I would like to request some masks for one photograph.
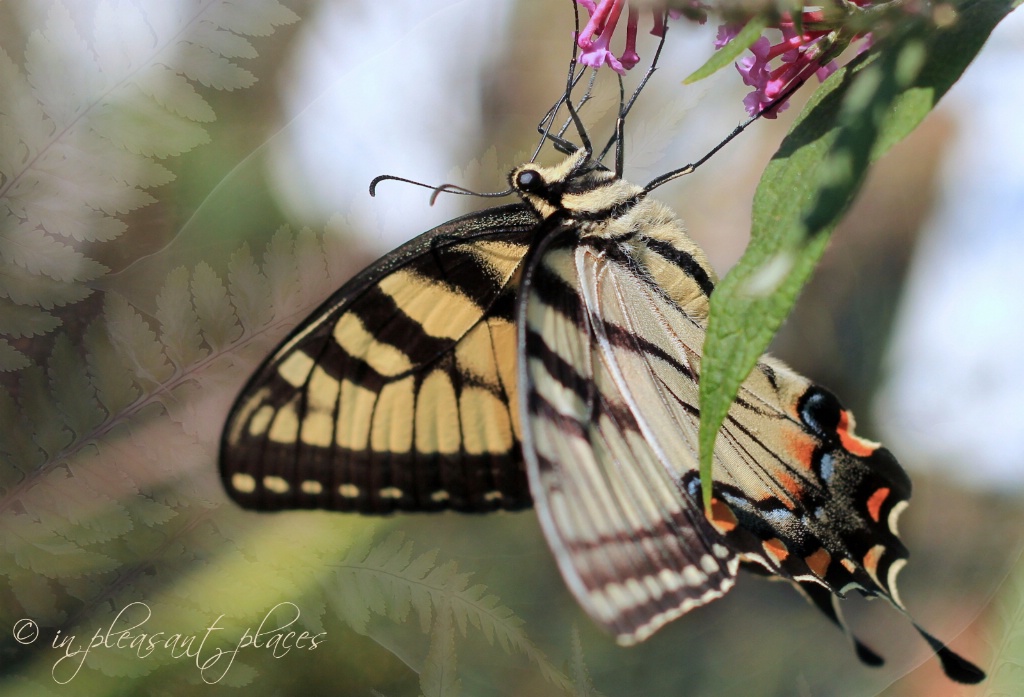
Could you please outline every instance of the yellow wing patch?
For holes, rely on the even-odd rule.
[[[443,371],[432,371],[424,380],[418,393],[415,425],[416,431],[416,450],[425,453],[455,454],[459,452],[461,441],[458,426],[458,404],[454,386],[449,375]]]
[[[375,371],[384,376],[395,376],[408,372],[414,366],[408,356],[395,346],[377,340],[364,326],[360,318],[350,311],[342,316],[334,326],[333,338],[343,350],[352,356],[360,358],[367,362]]]
[[[465,296],[450,289],[442,283],[425,278],[411,271],[400,271],[384,279],[379,288],[394,300],[397,306],[420,326],[428,336],[456,340],[461,339],[469,327],[478,322],[482,314],[478,305]]]
[[[378,396],[374,410],[370,431],[370,448],[376,452],[406,453],[411,450],[413,441],[413,423],[415,399],[414,388],[414,380],[411,376],[402,380],[385,384]]]

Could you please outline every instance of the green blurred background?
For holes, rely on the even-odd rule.
[[[495,191],[536,142],[535,123],[561,92],[572,30],[570,2],[463,2],[41,2],[10,0],[0,5],[0,121],[4,338],[23,363],[0,375],[0,533],[0,690],[5,694],[168,694],[512,695],[903,695],[1024,694],[1023,431],[1017,357],[1024,346],[1015,224],[1024,205],[1024,148],[1013,126],[1021,98],[1001,86],[1024,57],[1023,24],[1012,14],[965,78],[920,128],[878,165],[772,350],[798,370],[833,389],[858,414],[858,432],[890,445],[914,478],[915,494],[900,529],[913,557],[901,577],[902,597],[920,623],[990,671],[991,680],[973,689],[950,684],[906,619],[889,607],[852,598],[844,608],[857,634],[889,660],[882,670],[860,665],[844,637],[786,585],[743,576],[729,596],[674,622],[638,648],[620,649],[584,616],[562,582],[533,512],[476,518],[450,514],[377,519],[313,512],[261,515],[240,510],[225,498],[216,475],[216,447],[223,418],[246,376],[291,326],[352,274],[395,245],[481,202],[452,196],[429,208],[425,190],[389,183],[370,200],[366,184],[383,173]],[[700,157],[743,118],[741,81],[731,68],[692,87],[680,82],[709,56],[715,28],[673,23],[660,69],[627,124],[626,176],[640,182]],[[800,104],[774,122],[760,122],[696,173],[657,192],[682,218],[722,274],[744,247],[756,181]],[[297,632],[323,635],[316,649],[235,648],[242,635],[292,621]],[[112,635],[134,626],[160,645],[72,651],[113,626]],[[606,74],[585,114],[595,133],[607,134],[616,93]],[[46,237],[54,246],[18,257],[24,234]],[[648,36],[640,45],[645,60],[655,48]]]

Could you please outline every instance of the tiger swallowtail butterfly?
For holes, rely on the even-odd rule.
[[[697,467],[698,379],[714,272],[673,211],[647,194],[669,176],[636,187],[602,165],[586,144],[552,168],[529,163],[513,170],[508,180],[522,201],[453,219],[402,246],[354,277],[302,322],[259,368],[236,399],[223,433],[219,463],[225,489],[240,506],[255,510],[317,509],[374,514],[451,510],[469,513],[534,508],[566,583],[587,613],[625,645],[642,641],[670,620],[722,596],[733,586],[739,567],[790,581],[850,637],[861,660],[878,665],[882,659],[849,633],[836,601],[852,591],[885,598],[906,614],[895,584],[909,554],[897,535],[897,520],[908,504],[911,481],[887,449],[854,434],[854,418],[831,393],[766,355],[743,384],[724,424],[714,451],[712,506],[705,515]],[[914,623],[953,680],[976,684],[985,674]]]

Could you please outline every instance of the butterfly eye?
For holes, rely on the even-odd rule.
[[[834,436],[839,425],[843,407],[835,396],[830,392],[818,386],[811,386],[801,398],[798,407],[798,412],[803,423],[817,434],[826,438]]]
[[[534,192],[540,188],[543,184],[543,180],[539,173],[529,169],[519,172],[516,178],[516,185],[521,191],[530,192]]]

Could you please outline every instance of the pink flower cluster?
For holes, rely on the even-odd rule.
[[[745,84],[755,89],[743,100],[748,113],[756,115],[785,95],[786,99],[762,115],[766,118],[774,118],[788,106],[788,92],[816,74],[821,82],[838,68],[834,60],[822,65],[821,61],[833,43],[832,29],[826,27],[824,11],[802,11],[801,30],[797,29],[789,13],[784,13],[776,28],[782,33],[782,41],[773,45],[768,37],[762,35],[750,48],[752,55],[741,59],[736,66]],[[609,44],[627,0],[575,0],[589,12],[589,21],[576,40],[582,52],[580,62],[595,69],[606,64],[621,75],[640,62],[636,47],[638,12],[633,6],[628,9],[625,48],[617,58],[612,52]],[[719,29],[715,47],[720,49],[737,35],[743,25],[722,25]],[[654,26],[651,33],[656,36],[664,36],[664,12],[654,9]],[[692,0],[692,13],[687,11],[687,16],[703,16],[704,5],[698,0]],[[871,34],[857,35],[854,40],[864,39],[861,52],[870,46]],[[871,4],[873,0],[850,0],[861,8]],[[683,13],[673,9],[668,14],[675,19]]]
[[[610,49],[610,41],[617,25],[626,0],[600,0],[596,3],[592,0],[575,0],[587,10],[591,18],[576,40],[582,52],[580,62],[595,69],[606,64],[621,75],[636,65],[640,58],[636,50],[636,41],[639,12],[630,6],[627,16],[626,43],[624,51],[617,58]],[[665,28],[663,12],[654,10],[654,25],[650,33],[659,37],[664,35]],[[679,11],[670,11],[670,17],[679,17]]]
[[[760,37],[750,48],[752,55],[740,60],[736,66],[745,84],[755,89],[743,101],[749,114],[756,115],[789,91],[814,75],[822,82],[838,68],[834,60],[822,65],[821,59],[828,45],[829,29],[813,29],[825,19],[821,11],[804,11],[803,16],[802,31],[798,31],[789,15],[785,13],[777,28],[782,32],[782,41],[775,45],[765,36]],[[742,26],[721,26],[715,44],[716,48],[721,48],[738,33]],[[762,115],[766,118],[774,118],[788,106],[788,99]],[[865,50],[870,44],[870,33],[860,37],[866,39],[860,50]],[[871,0],[852,0],[856,4],[861,6],[869,4]],[[781,59],[774,69],[770,63],[777,58]]]

